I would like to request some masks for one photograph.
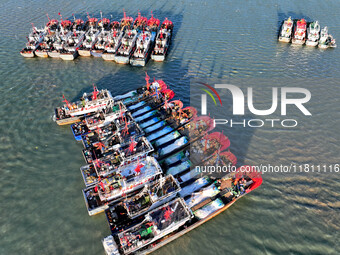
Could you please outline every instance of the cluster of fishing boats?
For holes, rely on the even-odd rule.
[[[151,12],[151,19],[142,16],[140,12],[135,20],[124,13],[124,15],[120,22],[116,21],[111,21],[107,18],[103,18],[102,13],[100,21],[96,18],[88,16],[86,22],[73,16],[73,22],[67,19],[63,19],[59,12],[60,20],[48,18],[48,22],[43,29],[39,29],[32,24],[32,30],[27,38],[26,47],[20,51],[20,54],[25,57],[31,58],[35,56],[46,58],[46,57],[59,58],[66,60],[73,60],[79,55],[85,57],[101,57],[105,60],[110,61],[114,61],[120,64],[130,64],[134,66],[144,66],[150,57],[155,61],[164,61],[170,45],[173,28],[173,23],[166,18],[161,25],[159,18],[155,18]]]
[[[290,43],[297,45],[304,45],[325,49],[330,47],[335,48],[336,44],[335,40],[332,35],[329,35],[327,25],[322,30],[318,21],[308,22],[304,19],[296,20],[292,20],[290,16],[288,19],[283,21],[280,31],[278,40],[281,42],[285,42]]]
[[[217,173],[199,171],[197,166],[235,166],[238,160],[228,149],[230,145],[229,139],[222,132],[213,132],[215,122],[208,116],[198,116],[195,107],[184,107],[182,101],[173,99],[175,95],[162,79],[149,83],[150,77],[146,75],[146,85],[122,95],[113,97],[108,90],[98,90],[95,86],[93,92],[83,95],[78,102],[70,102],[64,98],[64,105],[55,109],[55,120],[59,125],[72,124],[71,129],[76,140],[81,141],[84,147],[82,151],[86,164],[79,169],[86,185],[82,192],[89,215],[94,215],[104,211],[112,234],[102,240],[106,254],[142,254],[151,252],[193,229],[225,210],[237,200],[261,185],[263,179],[251,166],[243,166],[237,170]]]

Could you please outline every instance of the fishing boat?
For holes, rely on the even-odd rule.
[[[290,16],[288,19],[283,22],[279,36],[279,41],[282,42],[287,42],[287,43],[291,41],[292,37],[293,26],[294,22],[292,20]]]
[[[179,184],[175,178],[171,175],[167,175],[156,180],[144,186],[142,190],[136,194],[130,197],[116,203],[111,204],[109,208],[105,212],[107,219],[110,225],[111,231],[113,233],[117,233],[121,231],[129,225],[131,225],[141,217],[148,212],[174,199],[181,189]]]
[[[86,32],[84,41],[83,42],[80,46],[78,50],[79,55],[82,56],[87,57],[91,56],[91,51],[97,40],[98,34],[99,36],[100,31],[97,27],[97,23],[98,19],[96,18],[92,18],[88,17],[88,20],[86,26],[88,27],[88,31]]]
[[[154,43],[155,35],[156,34],[153,34],[148,31],[142,31],[144,32],[140,33],[137,39],[136,46],[134,51],[130,60],[130,64],[133,66],[145,66],[148,59]]]
[[[100,32],[98,35],[96,43],[94,45],[92,50],[91,51],[91,55],[95,57],[102,57],[102,53],[104,52],[106,43],[108,42],[110,33],[110,20],[106,18],[102,18],[98,23],[99,29],[100,27]]]
[[[78,50],[82,43],[85,37],[85,30],[86,28],[82,19],[76,19],[74,18],[73,26],[73,30],[70,34],[66,39],[63,48],[60,53],[60,58],[64,60],[74,60],[78,55]]]
[[[315,21],[311,23],[310,24],[307,29],[307,38],[306,45],[309,46],[313,46],[313,47],[317,46],[319,42],[318,42],[320,38],[320,26],[318,22],[319,21]]]
[[[119,136],[117,133],[119,130],[117,126],[114,122],[113,122],[108,125],[101,128],[98,128],[89,132],[89,133],[82,136],[81,140],[85,149],[94,149],[94,147],[99,147],[95,149],[99,149],[102,150],[102,147],[119,145],[120,143]],[[96,159],[98,158],[93,158]]]
[[[58,31],[56,32],[54,36],[54,40],[50,48],[50,50],[48,53],[49,57],[55,58],[59,58],[60,57],[60,53],[62,52],[67,40],[70,35],[71,37],[71,32],[72,22],[68,20],[65,20],[61,19],[60,25]]]
[[[81,121],[71,125],[71,129],[76,140],[79,141],[86,140],[87,137],[84,137],[94,130],[99,130],[102,135],[103,131],[105,133],[102,129],[112,125],[117,126],[114,122],[117,118],[123,114],[125,110],[125,106],[120,107],[118,101],[118,105],[111,106],[111,104],[106,108],[97,112],[93,115],[87,116]]]
[[[27,42],[25,48],[23,48],[20,52],[21,55],[25,57],[30,58],[34,57],[35,55],[34,53],[37,48],[39,45],[43,40],[45,32],[43,29],[38,29],[32,24],[32,29],[30,33],[27,38]]]
[[[138,36],[137,30],[133,29],[134,30],[127,29],[125,32],[124,37],[123,35],[121,44],[115,54],[115,62],[121,64],[128,64],[131,56],[134,50],[136,41],[137,39],[137,34]]]
[[[84,115],[90,114],[107,107],[108,105],[113,103],[112,94],[107,90],[103,90],[99,91],[95,86],[94,90],[91,94],[84,93],[80,101],[74,102],[72,103],[65,99],[65,97],[63,96],[65,104],[61,107],[55,108],[55,114],[54,119],[58,125],[65,125],[70,124],[81,121],[84,117]]]
[[[227,174],[224,178],[218,179],[212,182],[208,178],[198,179],[202,184],[205,183],[204,188],[186,198],[181,197],[171,201],[153,210],[144,216],[140,223],[136,225],[128,226],[122,231],[118,233],[113,232],[113,234],[103,239],[103,244],[106,254],[116,255],[121,254],[147,254],[156,250],[201,225],[224,211],[232,205],[239,199],[259,187],[262,183],[262,177],[256,173],[252,172],[252,168],[243,166],[242,172],[239,168],[236,172]],[[181,217],[176,213],[180,207],[185,216]],[[177,223],[180,218],[181,223]],[[182,205],[182,207],[177,206]]]
[[[336,44],[335,40],[332,35],[328,34],[328,30],[327,26],[321,30],[321,34],[319,42],[318,47],[322,49],[326,49],[330,47],[336,48]]]
[[[164,61],[170,45],[173,27],[173,23],[169,20],[166,18],[163,22],[159,31],[157,35],[154,49],[151,55],[151,58],[155,61]]]
[[[300,19],[302,20],[298,20],[296,24],[294,34],[292,40],[292,44],[301,45],[303,45],[306,41],[306,36],[307,24],[305,19]]]
[[[106,209],[108,209],[108,202],[112,203],[120,200],[126,196],[143,188],[147,184],[161,177],[162,171],[157,161],[151,157],[147,157],[142,160],[135,161],[120,168],[113,174],[115,175],[102,179],[101,182],[95,185],[84,189],[83,193],[86,205],[89,215],[94,215],[104,211]]]
[[[49,56],[48,54],[50,51],[51,46],[53,43],[55,39],[55,33],[57,32],[59,24],[59,21],[55,19],[52,19],[52,20],[48,18],[49,20],[45,27],[45,33],[43,41],[39,43],[39,44],[35,51],[36,56],[44,58],[46,58]]]
[[[91,147],[82,151],[86,164],[90,164],[96,160],[104,158],[111,156],[119,156],[125,161],[129,161],[134,160],[145,157],[149,153],[154,150],[151,144],[145,137],[137,135],[132,134],[131,138],[129,142],[124,144],[121,140],[119,134],[115,134],[108,138],[104,143],[99,141],[95,143],[91,144]]]
[[[114,60],[115,54],[119,46],[120,46],[123,35],[123,31],[120,28],[120,24],[116,21],[115,20],[112,24],[111,32],[109,33],[107,42],[106,42],[104,46],[104,50],[102,54],[102,58],[105,60],[109,61],[113,61]]]

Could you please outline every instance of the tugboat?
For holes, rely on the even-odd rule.
[[[107,90],[103,90],[99,91],[95,86],[94,90],[91,94],[84,93],[80,101],[75,102],[71,103],[63,96],[65,104],[64,106],[55,109],[55,114],[54,119],[58,125],[65,125],[70,124],[81,121],[84,117],[84,115],[88,114],[93,113],[101,109],[105,108],[111,103],[113,103],[112,94]]]
[[[113,61],[115,56],[115,54],[119,46],[120,46],[123,35],[123,32],[121,31],[119,22],[115,21],[111,24],[111,26],[112,28],[107,41],[104,47],[105,49],[102,54],[102,58],[107,61]]]
[[[95,57],[102,57],[102,53],[104,52],[105,48],[105,44],[108,42],[110,33],[110,20],[106,18],[102,18],[98,23],[98,25],[101,31],[100,32],[97,38],[97,40],[93,47],[93,48],[91,51],[91,55]]]
[[[314,47],[318,45],[318,43],[320,36],[320,26],[318,22],[319,21],[311,22],[307,30],[307,38],[306,45],[308,46],[312,46]]]
[[[321,31],[321,36],[320,38],[318,47],[322,49],[326,49],[330,47],[334,47],[333,48],[337,47],[336,44],[335,40],[332,35],[328,34],[328,29],[326,25]]]
[[[293,28],[293,22],[290,16],[288,19],[283,22],[279,37],[279,41],[289,43],[291,40]]]
[[[83,42],[79,48],[78,52],[80,56],[88,57],[91,56],[91,51],[97,40],[97,37],[100,32],[97,28],[97,18],[92,18],[88,17],[87,26],[89,28],[85,35],[85,38]]]
[[[74,60],[78,55],[78,50],[84,39],[85,35],[85,30],[84,21],[81,19],[76,19],[74,18],[73,26],[73,30],[71,34],[67,37],[62,51],[60,53],[60,58],[64,60]]]
[[[307,24],[305,20],[306,19],[300,19],[302,20],[298,20],[296,25],[294,35],[292,40],[292,44],[301,45],[303,45],[306,41],[306,36]]]
[[[172,34],[173,27],[173,23],[169,20],[166,18],[162,24],[160,29],[156,38],[156,41],[154,49],[151,55],[151,58],[155,61],[164,61],[170,45]]]
[[[32,23],[32,30],[27,39],[26,47],[21,50],[20,53],[23,56],[28,58],[32,58],[35,56],[34,53],[37,48],[42,41],[43,41],[44,35],[45,33],[43,29],[38,30]]]

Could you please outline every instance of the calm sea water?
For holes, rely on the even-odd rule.
[[[14,1],[0,0],[0,14],[2,21],[0,25],[0,131],[0,254],[104,254],[100,240],[110,233],[104,215],[88,217],[81,191],[84,186],[79,169],[84,163],[81,153],[82,146],[74,141],[69,127],[59,127],[51,119],[54,107],[61,104],[61,95],[65,94],[69,100],[79,97],[82,92],[91,90],[93,82],[100,88],[109,88],[115,95],[144,84],[144,71],[152,77],[161,78],[173,88],[179,97],[189,104],[189,87],[194,79],[213,81],[218,80],[242,86],[252,86],[260,108],[266,108],[270,102],[268,88],[290,86],[308,88],[313,96],[307,107],[314,116],[305,117],[297,112],[289,111],[290,117],[300,120],[298,127],[291,129],[265,127],[260,129],[222,128],[231,140],[231,151],[235,153],[241,164],[288,164],[292,163],[329,164],[339,163],[339,94],[340,74],[339,49],[325,51],[276,43],[276,39],[279,22],[288,16],[318,20],[322,26],[327,25],[334,37],[340,40],[339,1],[165,1],[161,0],[155,1]],[[305,173],[301,174],[265,174],[263,186],[214,219],[159,250],[154,254],[339,254],[340,212],[340,174]],[[135,17],[139,8],[144,16],[153,10],[156,17],[172,19],[175,26],[173,42],[169,56],[164,63],[150,63],[144,68],[136,68],[105,62],[100,59],[78,59],[73,62],[51,59],[25,59],[19,55],[32,22],[39,26],[47,22],[45,12],[56,19],[59,11],[67,18],[73,13],[84,18],[87,12],[98,17],[101,10],[106,17],[122,18],[123,7],[131,15]],[[227,107],[231,108],[231,101],[223,102]],[[221,116],[215,111],[214,117]]]

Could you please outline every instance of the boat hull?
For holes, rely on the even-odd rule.
[[[92,56],[95,57],[102,57],[103,51],[104,50],[92,50],[91,53]]]
[[[130,56],[115,56],[115,62],[119,64],[129,64],[130,58]]]
[[[83,50],[78,50],[79,55],[85,57],[90,57],[91,55],[91,51],[86,49],[81,49]]]
[[[326,49],[330,47],[328,46],[330,45],[320,44],[317,46],[322,49]]]
[[[281,37],[279,37],[279,41],[282,42],[289,43],[291,40],[291,38]]]
[[[306,44],[308,46],[314,47],[318,45],[318,41],[308,41],[307,39]]]
[[[292,40],[292,44],[297,45],[301,45],[305,44],[305,40],[293,39]]]
[[[32,51],[30,52],[20,52],[21,55],[26,58],[31,58],[35,57],[34,52]]]
[[[104,53],[103,52],[102,57],[105,61],[115,61],[115,57],[114,53]]]
[[[52,52],[48,52],[48,56],[52,58],[60,58],[60,52],[54,51]]]
[[[76,52],[74,53],[64,53],[60,54],[60,58],[64,60],[71,61],[75,59],[78,55],[78,53]]]
[[[159,62],[163,62],[165,59],[165,55],[151,55],[151,59],[154,61]]]
[[[81,121],[81,117],[79,116],[74,116],[76,117],[72,117],[64,119],[56,120],[56,123],[59,125],[67,125],[75,123]]]
[[[36,52],[35,50],[35,55],[42,58],[48,58],[48,52],[46,51],[41,51],[37,50]]]
[[[147,61],[147,59],[131,59],[130,62],[131,65],[134,66],[145,66]]]

